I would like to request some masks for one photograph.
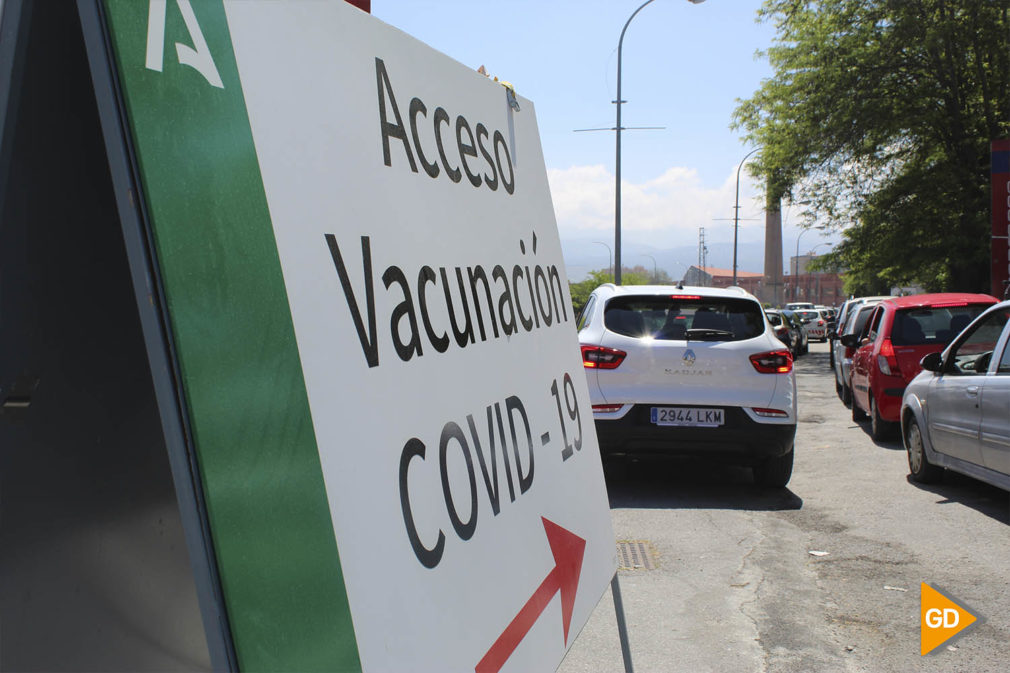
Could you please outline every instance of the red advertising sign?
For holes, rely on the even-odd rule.
[[[991,141],[992,228],[991,233],[991,293],[997,297],[1003,297],[1007,289],[1007,283],[1010,279],[1010,247],[1008,239],[1010,235],[1010,139]]]

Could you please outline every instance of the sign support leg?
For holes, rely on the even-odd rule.
[[[624,665],[625,673],[633,673],[633,667],[630,649],[630,645],[623,607],[618,577],[616,572],[612,580],[611,585],[618,629]]]

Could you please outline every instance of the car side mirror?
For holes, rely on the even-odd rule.
[[[844,334],[839,339],[843,345],[849,348],[854,348],[858,347],[859,343],[858,339],[858,335],[854,334]]]
[[[923,370],[934,372],[941,372],[943,365],[942,355],[938,352],[932,352],[923,357],[920,361],[920,365]]]

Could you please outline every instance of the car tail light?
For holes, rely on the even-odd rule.
[[[607,348],[600,346],[581,345],[584,368],[609,369],[616,369],[623,361],[627,354],[623,351],[617,349]]]
[[[825,325],[825,321],[823,319],[819,319],[817,323],[818,326],[822,326]]]
[[[757,372],[761,373],[778,374],[785,374],[791,372],[793,368],[793,358],[792,353],[788,350],[778,350],[751,355],[749,359]]]
[[[788,418],[788,412],[782,410],[767,408],[752,408],[755,414],[762,417],[779,418]]]
[[[670,297],[671,299],[692,300],[700,300],[703,298],[698,295],[671,295]]]
[[[878,367],[883,374],[890,376],[900,374],[900,372],[892,343],[889,338],[885,338],[881,346],[877,359]]]
[[[930,304],[930,308],[940,308],[961,307],[968,306],[968,302],[948,302],[945,303]]]
[[[593,412],[609,413],[613,413],[618,411],[624,406],[621,404],[597,404],[592,406]]]

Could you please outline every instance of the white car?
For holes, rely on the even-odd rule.
[[[784,487],[791,476],[797,418],[797,396],[792,354],[776,336],[757,298],[739,288],[652,286],[618,286],[608,283],[594,290],[578,320],[579,338],[602,455],[660,454],[714,457],[753,467],[756,482],[765,486]]]
[[[822,311],[815,309],[799,309],[794,312],[802,323],[803,329],[807,336],[809,341],[827,341],[827,319]]]

